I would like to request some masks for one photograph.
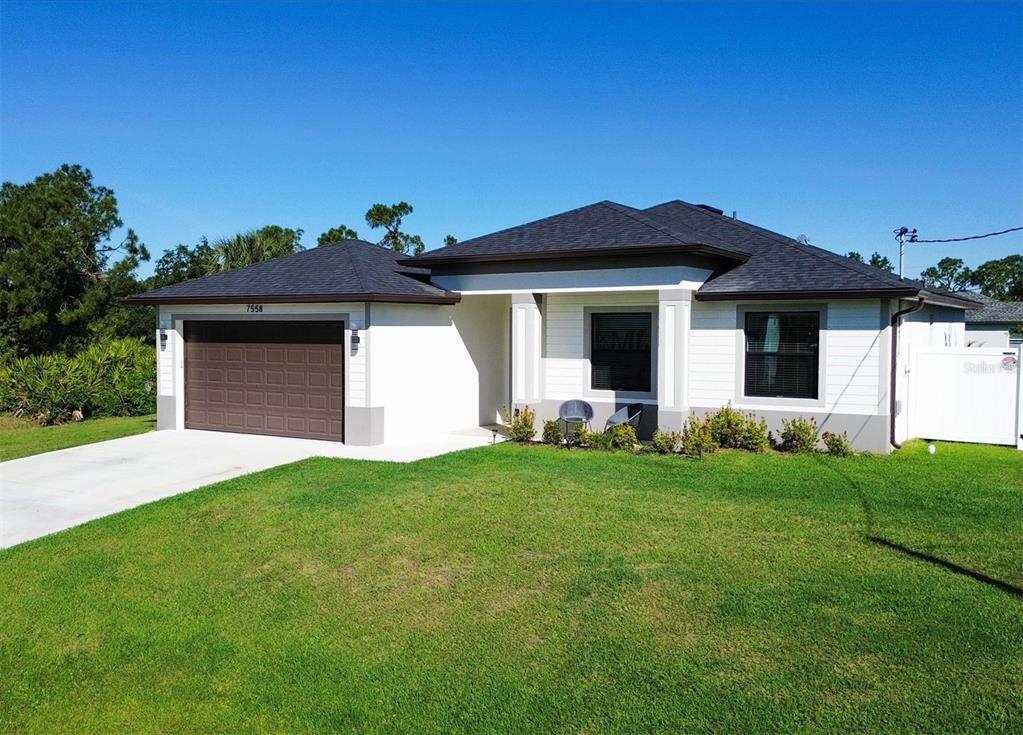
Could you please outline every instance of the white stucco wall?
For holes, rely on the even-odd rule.
[[[947,307],[929,305],[903,317],[898,336],[896,379],[896,399],[895,434],[898,441],[908,440],[907,418],[911,409],[911,392],[909,388],[909,372],[912,366],[912,354],[914,350],[946,347],[950,348],[967,346],[967,337],[964,310]],[[893,312],[913,305],[911,301],[892,303]]]
[[[334,303],[278,304],[264,303],[262,312],[256,314],[248,313],[246,304],[181,304],[161,306],[159,310],[157,344],[158,425],[162,428],[184,429],[184,360],[183,321],[190,319],[214,320],[228,318],[250,321],[266,321],[296,319],[335,319],[347,314],[345,326],[345,392],[346,406],[366,406],[367,394],[366,350],[368,343],[366,333],[361,333],[362,345],[353,353],[351,347],[351,329],[365,330],[365,305],[361,303]],[[160,348],[160,332],[167,332],[167,349]]]
[[[506,296],[468,296],[454,306],[387,304],[372,304],[370,308],[369,405],[384,408],[384,442],[397,442],[424,437],[444,431],[456,431],[496,422],[499,408],[509,404],[509,319],[510,299]]]
[[[825,372],[820,387],[824,405],[814,410],[846,414],[877,414],[883,410],[888,377],[882,361],[884,331],[882,327],[880,301],[875,299],[834,301],[826,302],[826,320],[821,329],[821,341]],[[692,406],[719,407],[731,402],[733,406],[747,410],[785,410],[785,403],[776,399],[770,402],[744,397],[737,390],[737,380],[744,341],[743,330],[738,327],[737,302],[692,302],[692,325],[689,342],[689,401]],[[749,302],[748,307],[755,309],[791,309],[799,306],[769,302]],[[791,405],[798,411],[799,401],[792,401]]]
[[[900,340],[903,344],[930,347],[965,347],[965,335],[966,327],[964,310],[947,307],[928,305],[922,309],[903,317],[900,332]],[[909,307],[910,302],[902,302],[901,308]]]

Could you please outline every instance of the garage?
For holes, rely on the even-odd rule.
[[[343,408],[344,400],[343,321],[186,321],[184,325],[185,428],[340,441],[344,438]]]

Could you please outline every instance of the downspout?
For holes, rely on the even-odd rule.
[[[920,310],[924,305],[925,301],[923,297],[919,297],[915,305],[895,312],[891,317],[892,339],[891,351],[890,398],[890,443],[896,450],[902,447],[901,443],[896,440],[896,397],[898,350],[898,333],[901,317]]]

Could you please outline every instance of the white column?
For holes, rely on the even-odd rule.
[[[541,384],[542,369],[541,360],[542,316],[537,300],[530,294],[514,294],[512,301],[512,402],[516,405],[535,403],[542,398]]]
[[[679,289],[659,290],[658,337],[657,350],[658,400],[659,422],[664,428],[679,428],[684,416],[688,411],[688,344],[691,315],[691,291]]]

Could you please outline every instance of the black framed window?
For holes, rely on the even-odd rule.
[[[595,313],[591,315],[591,334],[590,353],[592,389],[637,392],[651,392],[651,345],[652,315],[648,312],[628,313]]]
[[[745,359],[745,396],[818,399],[820,315],[815,312],[747,312],[745,319],[746,350]]]

